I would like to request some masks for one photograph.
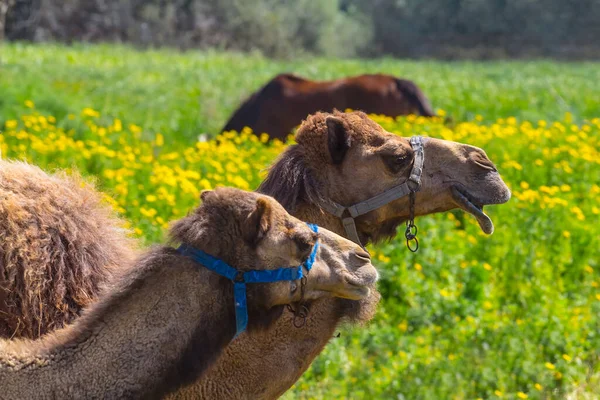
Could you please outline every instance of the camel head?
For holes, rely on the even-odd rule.
[[[304,203],[311,203],[321,207],[334,202],[344,207],[348,207],[372,198],[406,181],[410,176],[415,160],[415,152],[408,138],[403,138],[388,132],[361,112],[343,113],[337,111],[333,113],[319,113],[308,117],[298,130],[296,135],[297,145],[289,148],[272,168],[260,191],[274,196],[290,211]],[[493,222],[482,210],[485,205],[505,203],[510,197],[510,191],[483,150],[469,145],[432,138],[423,138],[424,158],[420,190],[416,193],[414,215],[425,215],[460,208],[474,216],[485,233],[493,233]],[[379,240],[396,235],[396,227],[409,218],[409,196],[403,196],[355,218],[358,235],[362,243]],[[282,167],[286,168],[287,172],[282,172]]]
[[[377,273],[368,255],[359,245],[319,227],[317,234],[305,223],[292,216],[272,197],[230,188],[219,188],[212,191],[204,191],[201,196],[203,203],[192,214],[176,223],[172,229],[173,238],[203,250],[240,271],[259,270],[275,270],[281,268],[298,267],[308,260],[318,240],[315,260],[309,272],[304,268],[305,280],[283,281],[248,285],[249,304],[254,297],[255,305],[266,308],[329,296],[356,299],[361,299],[369,295],[369,287],[377,280]]]

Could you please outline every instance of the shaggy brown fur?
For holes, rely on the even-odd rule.
[[[300,219],[317,223],[340,234],[345,232],[339,219],[321,210],[320,202],[332,200],[343,205],[351,205],[380,193],[406,180],[412,167],[413,152],[408,140],[386,132],[362,112],[335,114],[320,113],[309,117],[301,126],[296,135],[297,145],[289,147],[271,168],[259,191],[273,196]],[[312,303],[306,325],[300,329],[290,329],[287,321],[293,317],[288,312],[269,330],[254,336],[242,335],[228,346],[222,355],[201,380],[178,391],[170,398],[185,399],[275,399],[289,389],[322,350],[343,320],[366,321],[373,316],[380,295],[374,290],[370,296],[360,302],[341,299],[323,299]],[[421,188],[416,197],[416,214],[422,215],[444,211],[459,207],[474,212],[452,196],[454,187],[466,191],[476,204],[495,204],[507,201],[511,194],[482,149],[458,143],[425,138],[425,162]],[[363,243],[393,236],[397,226],[408,218],[408,198],[402,198],[357,219],[357,229]]]
[[[255,134],[268,133],[271,138],[284,139],[307,115],[320,111],[344,110],[348,108],[369,113],[386,115],[394,117],[399,115],[418,114],[425,116],[435,115],[425,95],[413,82],[381,74],[369,74],[329,81],[313,81],[291,74],[282,74],[275,77],[247,100],[238,108],[221,131],[240,131],[246,126],[251,128]]]
[[[13,399],[116,398],[156,398],[200,376],[235,334],[235,315],[232,283],[171,248],[157,247],[142,257],[117,285],[72,325],[37,341],[0,341],[0,398]],[[172,235],[174,239],[206,251],[241,271],[252,269],[275,269],[283,265],[298,265],[309,253],[317,237],[304,223],[292,217],[272,198],[233,189],[218,189],[203,194],[203,205],[173,226]],[[319,253],[307,280],[303,295],[294,282],[289,281],[248,285],[249,335],[261,326],[264,330],[275,320],[269,316],[274,309],[280,312],[282,305],[305,298],[311,300],[329,295],[352,295],[358,299],[369,293],[363,290],[361,296],[354,286],[361,280],[360,274],[376,272],[369,261],[347,256],[346,252],[363,252],[357,246],[327,231],[323,231],[323,251]],[[359,267],[352,271],[342,267],[344,263]],[[322,255],[328,251],[332,263],[326,262]]]
[[[118,266],[126,267],[134,255],[135,242],[128,237],[123,221],[116,217],[110,206],[102,202],[100,194],[78,176],[68,176],[62,172],[50,176],[38,168],[21,162],[0,161],[0,337],[23,337],[34,338],[60,327],[73,320],[82,309],[94,301],[101,288],[115,273]]]

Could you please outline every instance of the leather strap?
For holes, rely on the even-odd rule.
[[[415,155],[411,172],[408,179],[404,182],[368,199],[347,207],[341,205],[332,201],[326,203],[320,204],[321,208],[341,219],[348,238],[358,244],[362,246],[358,234],[355,221],[356,217],[366,214],[388,204],[393,201],[406,196],[420,189],[424,162],[424,150],[421,136],[414,136],[410,138],[410,143]],[[346,210],[350,216],[343,216]]]

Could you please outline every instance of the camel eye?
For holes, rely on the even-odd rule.
[[[400,154],[402,155],[394,154],[387,155],[383,155],[383,160],[387,168],[394,174],[401,172],[409,163],[411,158],[406,154]]]
[[[406,163],[406,162],[408,158],[406,155],[401,155],[403,156],[397,156],[395,160],[396,164],[402,164]]]
[[[302,231],[297,233],[293,236],[293,240],[295,247],[295,253],[299,258],[303,259],[309,256],[315,243],[317,239],[317,235],[311,232],[310,233]]]
[[[305,240],[297,240],[296,243],[299,255],[302,257],[308,256],[313,246],[313,244]]]

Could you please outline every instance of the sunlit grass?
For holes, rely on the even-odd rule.
[[[92,46],[76,45],[69,47],[44,43],[39,45],[0,44],[0,125],[3,118],[13,118],[21,113],[23,102],[28,99],[34,99],[39,110],[53,115],[60,119],[70,113],[78,113],[83,107],[92,107],[106,115],[132,121],[154,132],[169,132],[165,137],[167,143],[186,140],[189,145],[201,133],[212,135],[218,132],[241,101],[278,73],[293,72],[314,79],[330,79],[365,73],[387,73],[415,81],[430,99],[434,107],[444,109],[456,121],[473,120],[478,113],[488,122],[512,116],[529,121],[561,119],[565,112],[571,112],[576,122],[597,116],[600,104],[596,82],[600,82],[600,70],[595,63],[511,62],[491,62],[487,63],[416,61],[385,59],[340,61],[322,58],[300,59],[292,61],[270,61],[259,56],[219,52],[181,52],[166,50],[140,52],[121,46]]]

